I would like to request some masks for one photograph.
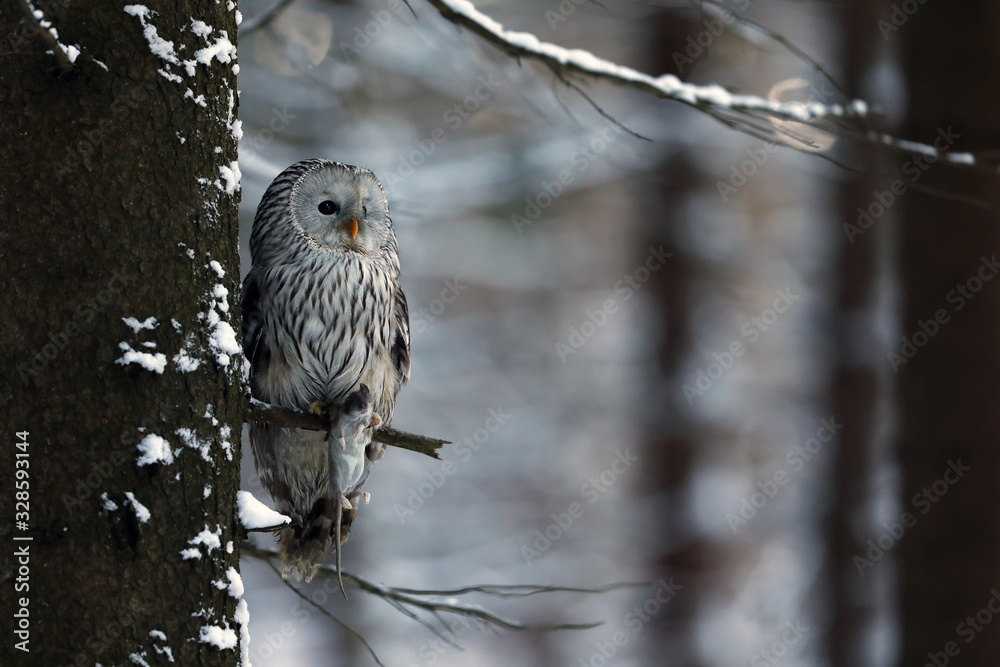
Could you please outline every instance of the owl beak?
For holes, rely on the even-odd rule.
[[[357,219],[353,218],[344,224],[347,232],[352,236],[352,240],[356,238],[358,231],[358,224]]]

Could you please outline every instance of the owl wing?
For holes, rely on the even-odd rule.
[[[382,415],[387,425],[391,423],[391,418],[394,408],[395,396],[404,385],[408,382],[410,374],[410,333],[407,300],[401,287],[396,281],[393,297],[393,306],[391,314],[391,325],[389,354],[392,370],[397,376],[394,389],[390,397],[383,396],[383,405],[379,407],[386,413]],[[366,448],[366,466],[381,459],[384,454],[386,445],[372,440]]]
[[[250,361],[250,382],[253,391],[255,385],[253,380],[269,363],[271,354],[265,342],[266,338],[264,334],[264,319],[261,307],[260,269],[254,268],[247,274],[244,280],[242,292],[242,309],[243,313],[242,328],[244,356]],[[251,392],[258,398],[262,398],[256,395],[256,391]]]
[[[394,368],[399,376],[399,386],[400,390],[408,381],[410,376],[410,332],[407,300],[401,287],[397,281],[394,296],[392,315],[392,340],[390,354]]]

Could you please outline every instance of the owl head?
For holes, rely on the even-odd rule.
[[[319,159],[314,159],[298,163],[287,170],[299,172],[288,191],[287,205],[291,224],[313,246],[328,252],[356,252],[368,255],[376,255],[389,245],[394,237],[388,211],[388,205],[382,186],[372,172],[365,168]]]

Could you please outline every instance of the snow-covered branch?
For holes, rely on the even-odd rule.
[[[498,48],[515,57],[537,60],[559,74],[576,74],[632,87],[661,98],[673,100],[698,108],[762,113],[780,120],[803,122],[826,117],[862,117],[868,115],[868,105],[859,100],[846,105],[814,103],[806,106],[796,103],[785,103],[751,95],[736,95],[717,85],[702,86],[683,82],[672,74],[655,77],[601,58],[585,50],[565,48],[555,44],[542,41],[530,33],[505,30],[501,24],[479,11],[467,0],[428,0],[447,20],[470,30]]]
[[[250,405],[246,414],[246,421],[265,422],[282,428],[299,428],[320,431],[325,431],[330,427],[324,416],[280,408],[255,400]],[[397,430],[386,426],[381,426],[373,430],[372,440],[391,446],[417,452],[439,460],[438,450],[443,446],[451,443],[445,440],[427,437]]]
[[[902,154],[928,156],[956,165],[996,174],[996,167],[978,162],[971,153],[944,152],[932,145],[899,139],[870,129],[869,121],[879,116],[862,99],[843,104],[783,102],[752,95],[734,94],[719,85],[698,85],[684,82],[670,73],[655,77],[599,57],[585,50],[571,49],[540,40],[531,33],[507,30],[499,23],[479,10],[468,0],[427,0],[445,19],[474,33],[495,47],[517,59],[534,60],[549,68],[558,79],[582,93],[569,77],[598,79],[639,90],[659,98],[679,102],[706,113],[716,120],[733,129],[767,141],[776,141],[794,149],[823,157],[841,166],[845,166],[822,154],[809,138],[783,127],[790,123],[802,123],[855,141],[890,149]],[[826,76],[826,71],[787,40],[779,40],[784,46],[809,62]],[[753,23],[771,37],[776,33]],[[597,104],[585,97],[593,106]]]

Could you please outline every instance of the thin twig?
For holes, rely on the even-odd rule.
[[[649,586],[650,582],[618,582],[595,588],[548,586],[542,586],[530,584],[504,585],[479,585],[447,590],[424,590],[401,588],[394,588],[394,590],[405,593],[420,595],[453,597],[473,593],[478,593],[501,598],[516,597],[527,597],[541,593],[554,592],[573,592],[593,594],[608,592],[615,590]]]
[[[253,400],[248,408],[245,421],[270,423],[275,426],[285,428],[297,428],[320,431],[325,431],[330,427],[324,416],[277,407]],[[381,426],[373,430],[372,439],[377,442],[426,455],[439,460],[438,450],[443,446],[452,443],[448,441],[401,431],[385,426]]]
[[[377,664],[382,667],[386,667],[381,661],[376,653],[365,637],[357,630],[339,619],[330,612],[303,593],[286,579],[281,577],[280,573],[271,560],[267,558],[263,559],[267,564],[279,577],[285,585],[299,597],[354,636],[363,644]]]
[[[652,142],[652,139],[633,131],[608,113],[595,101],[578,85],[567,78],[563,76],[561,72],[556,71],[555,75],[563,84],[577,92],[582,98],[604,118],[618,127],[631,136],[644,141]]]
[[[343,580],[357,589],[392,602],[438,615],[444,613],[474,618],[488,625],[509,630],[532,631],[587,630],[603,624],[599,623],[567,623],[529,624],[506,618],[476,606],[438,599],[427,599],[441,596],[450,597],[450,591],[425,591],[387,586],[372,582],[347,572],[341,572]],[[511,586],[484,585],[467,587],[453,592],[457,595],[468,593],[480,593],[501,597],[522,597],[539,593],[564,592],[600,593],[616,589],[644,585],[636,583],[616,583],[608,586],[594,589],[571,587],[523,585]],[[278,557],[278,552],[261,548],[249,543],[243,543],[242,553],[267,561]],[[337,578],[336,569],[329,566],[322,566],[316,575],[333,580]]]
[[[845,88],[839,84],[833,76],[815,59],[783,35],[761,23],[738,14],[725,5],[715,0],[698,0],[702,4],[714,6],[719,13],[729,12],[739,22],[757,30],[783,47],[811,67],[823,77],[847,99],[850,97]]]

